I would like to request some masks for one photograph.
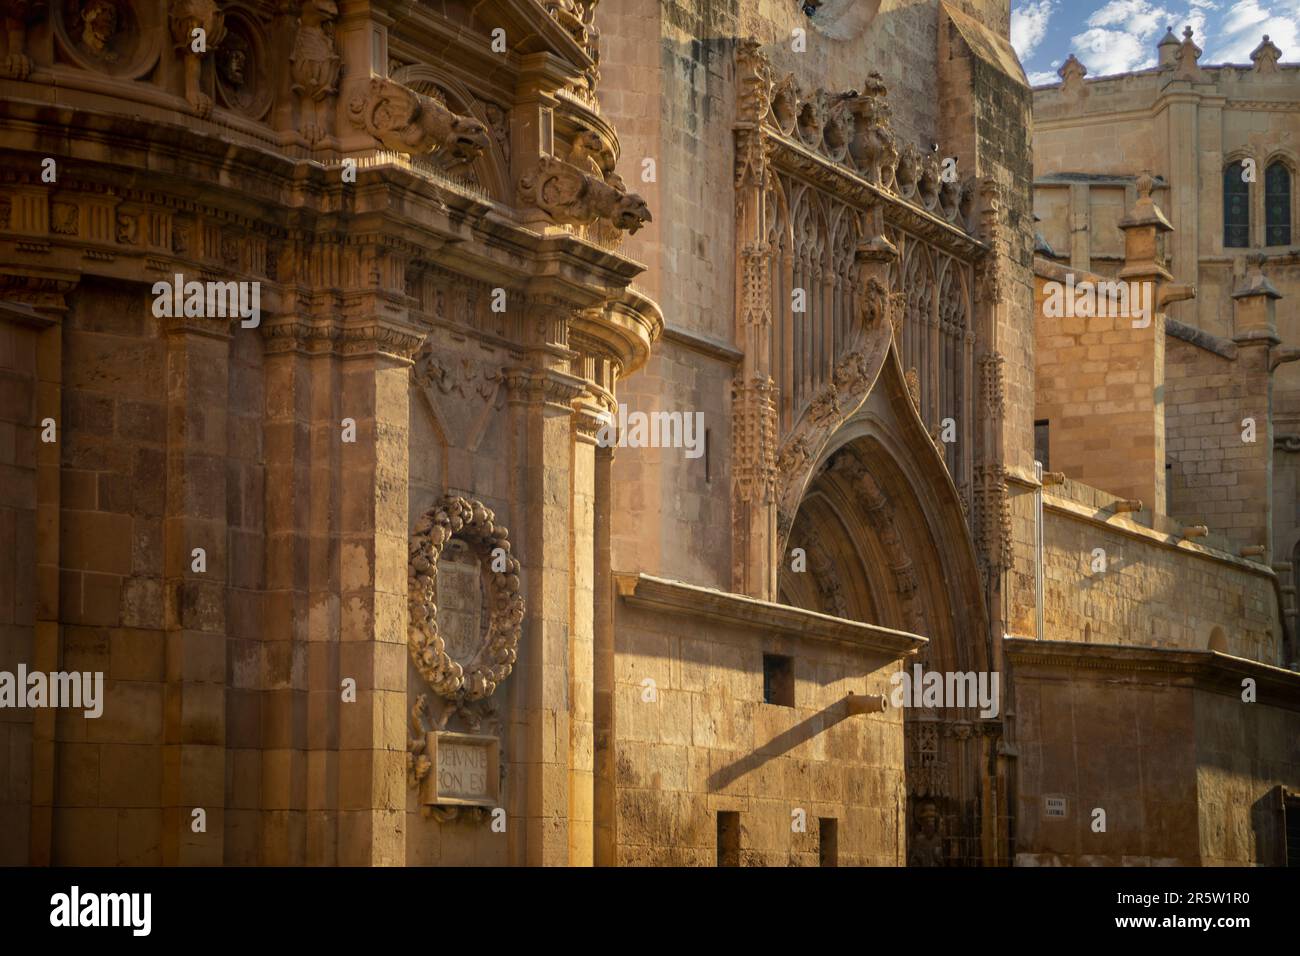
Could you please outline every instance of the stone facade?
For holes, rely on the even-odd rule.
[[[1145,171],[1154,177],[1153,197],[1173,229],[1160,241],[1172,282],[1195,295],[1169,301],[1165,362],[1169,512],[1216,529],[1235,529],[1242,544],[1263,545],[1290,589],[1300,568],[1300,497],[1297,493],[1300,404],[1300,310],[1300,271],[1296,254],[1300,241],[1300,156],[1295,149],[1300,130],[1300,67],[1278,59],[1295,57],[1264,36],[1247,65],[1204,64],[1195,37],[1169,34],[1158,44],[1159,66],[1127,75],[1086,79],[1086,65],[1074,60],[1061,67],[1062,84],[1034,89],[1034,206],[1044,260],[1077,273],[1092,272],[1113,279],[1125,265],[1123,220],[1136,198],[1138,177]],[[1255,478],[1229,477],[1214,465],[1226,423],[1254,417],[1262,432],[1256,452],[1272,463],[1260,462]],[[1264,284],[1279,296],[1260,326],[1243,314],[1241,297]],[[1225,222],[1225,175],[1239,169],[1240,218]],[[1246,515],[1261,498],[1271,499],[1270,511]],[[1269,222],[1288,224],[1288,229],[1268,229]],[[1224,228],[1240,221],[1239,236]],[[1272,435],[1261,436],[1267,419]]]
[[[1164,289],[1154,334],[1082,325],[1045,340],[1043,285],[1060,265],[1035,254],[1031,95],[1010,45],[1006,0],[700,3],[574,0],[281,5],[92,0],[10,17],[0,85],[0,669],[103,674],[103,715],[69,707],[0,709],[0,863],[130,865],[965,865],[1277,861],[1278,821],[1215,816],[1225,803],[1300,786],[1285,740],[1300,709],[1284,587],[1259,543],[1271,520],[1245,505],[1272,476],[1272,413],[1261,414],[1269,457],[1228,455],[1234,402],[1267,401],[1282,321],[1263,273],[1243,273],[1230,330],[1178,324],[1181,274],[1164,266],[1163,178],[1125,196],[1123,262]],[[1142,440],[1096,455],[1099,430],[1058,433],[1066,479],[1036,473],[1034,423],[1047,403],[1080,415],[1141,414]],[[915,671],[1000,678],[991,701],[892,701],[895,684]],[[1131,732],[1160,772],[1136,788],[1106,767],[1113,739]],[[1098,798],[1117,824],[1099,844],[1077,814]],[[1232,684],[1243,674],[1261,687],[1249,717],[1234,717]],[[1203,504],[1213,535],[1190,535],[1177,519]],[[1125,399],[1092,393],[1125,360]],[[1187,468],[1166,485],[1162,447],[1187,453]],[[1052,794],[1068,798],[1066,826],[1041,808]],[[1111,556],[1106,573],[1089,570],[1094,547]],[[1255,736],[1240,753],[1224,724]],[[1166,376],[1164,404],[1144,393]]]

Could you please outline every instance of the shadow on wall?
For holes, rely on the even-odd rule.
[[[847,702],[840,699],[773,738],[754,752],[720,769],[711,775],[708,781],[709,788],[714,791],[721,791],[735,781],[761,766],[769,760],[780,756],[818,735],[825,729],[848,717]]]

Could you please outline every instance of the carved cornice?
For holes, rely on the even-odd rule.
[[[1062,676],[1077,681],[1084,673],[1095,672],[1100,680],[1106,674],[1127,674],[1138,680],[1163,683],[1175,681],[1197,689],[1240,698],[1243,678],[1256,681],[1257,703],[1242,706],[1276,706],[1291,710],[1300,710],[1300,673],[1271,665],[1214,651],[1036,640],[1029,638],[1007,637],[1002,645],[1021,678],[1031,674]]]
[[[695,620],[711,620],[733,626],[747,627],[766,634],[775,633],[795,635],[801,639],[845,645],[880,653],[892,661],[908,657],[927,645],[925,637],[874,625],[842,619],[817,612],[740,595],[668,580],[645,574],[615,572],[615,584],[622,599],[631,606],[688,615]]]
[[[38,313],[62,313],[68,309],[66,298],[76,287],[80,277],[74,274],[59,272],[32,272],[14,273],[0,273],[0,300],[7,300],[29,306]]]
[[[508,389],[510,402],[534,405],[541,404],[556,410],[572,413],[574,400],[586,393],[586,384],[581,378],[553,369],[542,370],[523,368],[511,368],[503,371]]]

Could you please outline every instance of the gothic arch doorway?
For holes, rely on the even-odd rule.
[[[906,667],[910,675],[918,662],[925,672],[989,672],[989,626],[975,554],[958,494],[940,455],[915,412],[895,356],[890,358],[864,407],[839,429],[814,473],[791,527],[789,546],[806,549],[807,572],[793,572],[785,561],[777,580],[781,602],[919,634],[930,642]],[[996,753],[1001,731],[1001,701],[996,718],[982,719],[978,708],[908,707],[904,713],[908,807],[907,835],[910,865],[979,865],[997,860],[995,817],[1006,812],[999,792]]]

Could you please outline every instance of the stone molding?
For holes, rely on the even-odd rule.
[[[1300,673],[1272,665],[1214,651],[1040,640],[1024,637],[1005,637],[1003,643],[1008,659],[1016,667],[1019,678],[1030,674],[1057,675],[1074,679],[1086,672],[1123,673],[1150,680],[1175,679],[1197,689],[1230,696],[1240,696],[1242,678],[1256,680],[1258,704],[1277,706],[1300,712]]]
[[[903,660],[928,645],[927,639],[918,635],[879,626],[841,619],[822,613],[658,577],[643,573],[613,572],[619,596],[631,606],[671,612],[768,633],[789,634],[805,640],[829,642],[880,653],[892,660]]]

